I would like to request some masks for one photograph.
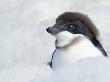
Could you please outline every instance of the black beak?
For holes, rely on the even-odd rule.
[[[53,35],[53,34],[57,34],[59,31],[59,29],[52,26],[53,27],[48,27],[46,30],[47,32]]]
[[[52,29],[52,27],[48,27],[46,30],[47,32],[51,34],[52,32],[53,27]]]

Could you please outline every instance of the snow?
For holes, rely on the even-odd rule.
[[[41,66],[29,65],[31,66],[25,65],[15,65],[10,67],[9,67],[0,71],[1,72],[0,75],[0,82],[29,82],[30,80],[35,78],[36,76],[36,80],[37,79],[41,80],[40,79],[45,77],[45,78],[50,76],[52,71],[51,68],[50,70],[48,66]]]
[[[109,77],[110,79],[110,72],[109,74],[110,65],[109,67],[110,63],[107,62],[110,62],[110,60],[99,57],[100,58],[96,57],[98,58],[91,58],[84,60],[82,60],[78,62],[77,63],[70,66],[68,66],[64,68],[56,70],[55,71],[51,76],[52,77],[48,77],[48,78],[37,81],[38,80],[30,81],[31,82],[108,82],[110,81]]]
[[[0,82],[43,82],[45,81],[50,82],[54,82],[56,81],[61,82],[61,81],[68,82],[66,81],[74,82],[72,81],[79,82],[95,82],[99,81],[102,82],[106,82],[110,80],[109,77],[110,77],[109,72],[110,67],[109,58],[107,60],[102,58],[91,59],[83,60],[79,62],[74,65],[66,67],[63,69],[59,71],[56,70],[52,71],[49,66],[45,65],[51,60],[51,55],[55,48],[54,47],[54,37],[53,37],[45,31],[46,27],[50,26],[55,23],[55,18],[60,14],[66,11],[79,12],[81,12],[89,15],[93,21],[96,25],[100,32],[100,36],[99,38],[104,47],[108,53],[109,55],[110,51],[110,37],[109,39],[110,33],[110,25],[109,21],[110,17],[109,12],[110,14],[110,1],[108,0],[0,0]],[[88,71],[85,69],[89,69]]]

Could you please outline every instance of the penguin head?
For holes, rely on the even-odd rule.
[[[84,14],[76,12],[66,12],[64,13],[59,16],[58,17],[56,20],[56,22],[53,26],[49,27],[46,29],[48,33],[49,33],[56,37],[57,43],[60,42],[64,42],[64,44],[67,44],[73,40],[78,38],[81,37],[85,37],[91,40],[95,37],[99,36],[98,35],[98,31],[97,29],[88,16]]]

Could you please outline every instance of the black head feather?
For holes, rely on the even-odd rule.
[[[61,21],[66,23],[69,22],[73,22],[74,24],[78,24],[75,26],[80,27],[78,25],[80,24],[81,27],[85,27],[83,28],[78,29],[82,31],[85,33],[85,31],[89,33],[85,34],[87,36],[89,36],[87,37],[91,39],[94,37],[92,36],[98,37],[99,33],[96,27],[88,16],[84,14],[76,12],[66,12],[64,13],[57,17],[59,18],[56,19],[56,23],[60,21],[61,23]]]

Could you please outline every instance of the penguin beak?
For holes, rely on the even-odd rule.
[[[48,27],[46,30],[47,32],[51,34],[53,32],[53,28],[52,27]]]
[[[59,31],[59,29],[54,27],[55,26],[50,26],[52,27],[48,27],[46,30],[47,32],[53,35],[58,33]]]

